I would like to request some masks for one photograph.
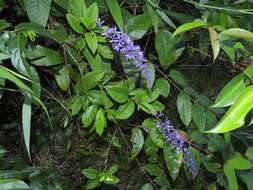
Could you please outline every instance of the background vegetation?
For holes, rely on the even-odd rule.
[[[235,190],[253,190],[253,146],[252,123],[253,91],[252,82],[253,72],[252,55],[253,35],[252,30],[253,2],[249,0],[194,0],[169,0],[165,1],[151,0],[0,0],[0,127],[0,190],[23,190],[116,189],[151,190],[155,189],[196,190],[214,190],[218,189]],[[133,40],[135,45],[139,45],[148,61],[137,67],[132,60],[128,60],[120,53],[116,51],[111,41],[103,36],[108,27],[127,34]],[[183,159],[183,152],[171,145],[157,127],[157,122],[164,122],[165,118],[157,117],[160,111],[169,119],[183,141],[185,148],[189,150],[196,169],[196,176],[189,175],[189,166]],[[144,64],[148,67],[148,81],[141,69]],[[103,25],[97,22],[104,21]]]

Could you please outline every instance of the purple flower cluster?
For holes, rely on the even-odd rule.
[[[183,153],[184,157],[183,160],[186,164],[192,177],[195,178],[196,176],[196,171],[195,164],[194,160],[190,157],[190,151],[189,151],[186,143],[183,136],[175,129],[171,122],[171,121],[166,118],[164,122],[161,121],[156,124],[156,125],[161,133],[163,133],[163,134],[165,138],[173,149],[174,149],[177,154]],[[158,115],[159,118],[162,115]]]
[[[145,76],[148,83],[149,86],[151,82],[151,78],[149,69],[147,65],[142,63],[147,62],[147,60],[144,56],[143,52],[141,50],[140,46],[134,44],[133,40],[126,34],[122,32],[117,31],[116,27],[112,28],[105,28],[104,31],[103,36],[108,39],[111,44],[112,44],[112,48],[116,51],[122,54],[126,60],[132,61],[134,66],[140,69],[142,74]],[[103,21],[99,18],[96,23],[98,27],[102,25]]]

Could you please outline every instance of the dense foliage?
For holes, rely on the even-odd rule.
[[[135,0],[0,0],[0,116],[0,190],[21,190],[118,189],[163,190],[170,189],[217,190],[215,189],[238,190],[253,190],[253,132],[252,134],[253,82],[253,35],[252,30],[253,2],[249,0],[185,0],[179,1]]]

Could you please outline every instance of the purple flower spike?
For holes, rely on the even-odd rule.
[[[157,127],[161,133],[162,133],[169,144],[175,151],[178,154],[183,153],[184,156],[182,161],[185,162],[189,170],[190,175],[191,173],[192,178],[195,178],[196,176],[196,171],[195,164],[194,160],[190,157],[190,151],[189,151],[186,143],[183,136],[175,129],[171,122],[171,121],[166,118],[164,122],[161,121],[156,124]],[[162,117],[164,115],[161,113],[159,113],[158,118]]]
[[[134,66],[140,69],[142,74],[146,77],[147,82],[149,87],[151,84],[151,80],[150,71],[147,65],[142,63],[147,62],[147,59],[145,59],[144,55],[139,46],[135,45],[133,41],[127,34],[117,31],[116,27],[112,28],[105,28],[104,31],[103,36],[108,39],[111,44],[112,44],[112,48],[116,51],[122,54],[126,60],[132,61]]]

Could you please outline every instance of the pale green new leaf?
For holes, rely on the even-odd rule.
[[[222,90],[218,96],[213,106],[211,107],[224,107],[232,105],[239,96],[243,91],[245,89],[244,76],[243,74],[240,74],[229,82]]]
[[[249,31],[239,28],[232,28],[227,30],[226,30],[220,33],[221,35],[225,35],[238,38],[247,39],[253,39],[253,33]]]
[[[245,121],[245,118],[247,114],[253,107],[253,86],[248,86],[248,87],[244,89],[240,96],[237,98],[235,102],[226,113],[223,117],[217,124],[214,128],[208,131],[205,132],[207,133],[224,133],[235,129],[240,127],[244,125]]]
[[[220,50],[220,46],[219,39],[217,32],[212,28],[208,28],[210,38],[213,54],[213,61],[215,61],[215,60],[218,56]]]
[[[234,169],[228,164],[225,164],[223,170],[227,178],[229,185],[229,190],[238,190],[238,185],[237,180]]]

